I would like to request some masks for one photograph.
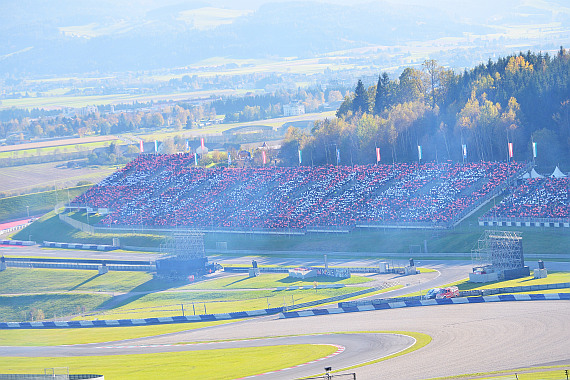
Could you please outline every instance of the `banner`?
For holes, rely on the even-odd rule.
[[[380,148],[376,147],[376,157],[377,163],[380,162],[381,158],[380,152]]]
[[[462,144],[462,146],[463,158],[466,159],[467,157],[467,148],[466,144]]]
[[[198,162],[197,161],[197,155],[195,152],[194,155],[195,166],[197,166]]]
[[[337,165],[339,165],[340,161],[340,151],[337,147],[336,151],[336,155]]]
[[[298,150],[298,155],[299,165],[303,164],[302,163],[302,151],[300,150]]]
[[[532,143],[533,153],[533,158],[536,158],[537,156],[537,143],[535,142]]]
[[[231,164],[231,155],[228,151],[228,166],[232,165]]]
[[[201,139],[201,142],[202,152],[204,152],[205,145],[203,136]]]
[[[154,140],[154,152],[157,153],[158,151],[158,149],[157,140]]]
[[[418,159],[421,160],[422,158],[422,146],[418,145]]]
[[[144,141],[140,140],[139,145],[140,153],[143,153],[144,151],[144,147],[143,142]]]
[[[262,155],[263,165],[267,164],[266,163],[266,152],[264,151],[262,151]]]
[[[509,158],[512,158],[513,156],[513,143],[509,142],[508,145]]]
[[[189,149],[189,142],[187,139],[186,142],[185,149],[186,147],[185,151],[188,151]]]

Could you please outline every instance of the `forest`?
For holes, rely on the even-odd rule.
[[[539,169],[548,170],[559,164],[563,170],[570,170],[570,51],[562,48],[554,55],[530,52],[507,56],[458,73],[441,66],[434,60],[426,60],[419,68],[407,67],[397,79],[384,72],[379,76],[377,84],[368,88],[359,80],[353,93],[345,97],[334,118],[316,122],[310,133],[291,128],[287,132],[280,154],[281,161],[287,165],[298,165],[301,150],[303,165],[338,164],[344,165],[377,163],[385,163],[421,161],[503,161],[510,159],[521,161],[534,161]],[[533,155],[533,142],[536,148],[536,159]]]

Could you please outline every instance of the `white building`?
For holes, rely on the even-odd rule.
[[[304,105],[300,104],[285,104],[287,105],[283,105],[283,110],[284,116],[296,116],[300,115],[305,114],[305,109]]]

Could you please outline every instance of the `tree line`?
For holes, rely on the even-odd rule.
[[[303,151],[303,164],[333,164],[337,163],[336,150],[340,152],[340,164],[364,164],[377,162],[376,147],[380,152],[380,162],[387,163],[419,160],[418,146],[422,146],[422,160],[434,161],[452,160],[456,161],[509,160],[508,143],[513,143],[513,160],[528,161],[533,159],[532,143],[536,143],[537,151],[536,164],[546,169],[559,164],[570,170],[570,52],[561,47],[555,55],[528,52],[488,61],[462,73],[456,73],[440,65],[434,60],[427,60],[419,67],[408,67],[394,80],[385,72],[380,74],[376,85],[366,88],[360,79],[353,93],[345,97],[334,118],[316,122],[310,134],[291,128],[287,133],[280,156],[282,162],[288,165],[299,164],[298,150]]]

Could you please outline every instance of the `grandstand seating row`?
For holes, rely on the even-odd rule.
[[[520,175],[525,166],[521,163],[480,162],[463,164],[453,163],[400,163],[393,165],[237,168],[208,169],[195,166],[192,154],[142,155],[71,202],[71,206],[86,206],[94,208],[108,208],[112,212],[100,221],[100,225],[117,226],[141,225],[158,227],[173,226],[187,226],[193,228],[244,229],[304,229],[311,226],[331,227],[363,225],[380,225],[404,223],[424,223],[434,226],[447,227],[495,191],[499,190],[509,178]]]
[[[533,178],[526,179],[498,204],[485,214],[483,218],[514,219],[525,219],[529,220],[540,219],[549,219],[558,220],[570,218],[570,178]]]

